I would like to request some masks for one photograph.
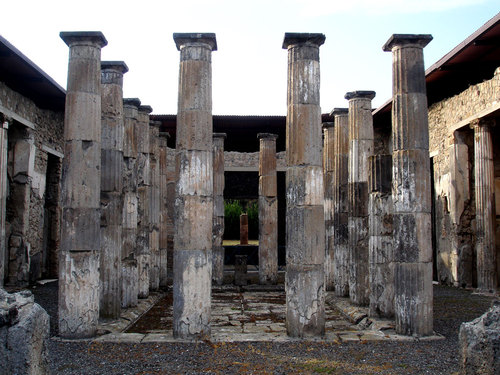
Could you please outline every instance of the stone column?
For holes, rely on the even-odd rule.
[[[375,155],[369,157],[369,257],[370,309],[370,316],[391,318],[394,314],[394,259],[392,235],[393,231],[392,226],[393,222],[392,211],[392,155]]]
[[[100,317],[115,319],[120,318],[121,308],[121,278],[123,203],[122,189],[123,185],[123,140],[124,136],[123,113],[123,74],[129,70],[124,61],[103,61],[101,65],[101,164],[101,243],[100,266],[101,293],[100,302]]]
[[[218,285],[223,285],[224,267],[224,248],[222,244],[223,242],[224,228],[224,197],[223,195],[225,182],[224,173],[224,141],[226,137],[226,133],[213,133],[213,189],[214,199],[213,222],[213,248],[212,252],[213,256],[212,263],[212,280]]]
[[[371,100],[375,97],[375,91],[354,91],[346,94],[345,98],[349,100],[348,126],[349,146],[348,196],[349,206],[348,230],[350,255],[349,292],[352,303],[365,306],[369,305],[369,238],[368,227],[369,223],[368,204],[368,176],[369,164],[368,157],[373,154],[374,140]]]
[[[174,33],[174,40],[180,53],[179,91],[176,142],[176,171],[177,175],[175,233],[174,241],[173,320],[173,333],[175,338],[186,338],[205,337],[210,335],[212,250],[213,201],[212,88],[211,55],[217,48],[215,33]]]
[[[334,254],[333,269],[333,279],[335,295],[346,298],[349,294],[349,248],[348,225],[348,171],[349,149],[348,126],[348,108],[335,108],[331,113],[334,117],[334,160],[332,188],[334,196],[333,201]]]
[[[138,201],[137,158],[137,142],[135,132],[138,113],[138,109],[141,103],[139,99],[135,98],[127,98],[123,100],[124,116],[124,137],[123,154],[124,158],[123,169],[123,188],[124,204],[123,209],[122,240],[122,308],[137,306],[138,290],[138,268],[136,256],[137,235],[138,221]]]
[[[138,289],[138,298],[145,298],[149,297],[151,255],[150,242],[150,228],[151,216],[150,207],[151,185],[150,151],[149,122],[149,115],[152,111],[152,107],[145,105],[141,105],[138,109],[137,120],[135,130],[135,137],[137,144],[137,175],[138,185],[137,189],[138,195],[138,220],[136,250],[136,256],[138,267],[139,282]]]
[[[7,170],[8,139],[8,130],[10,121],[3,113],[0,117],[1,122],[0,133],[0,286],[1,288],[4,284],[5,273],[7,261],[6,231],[6,215],[7,185],[8,181]]]
[[[159,240],[160,218],[160,198],[159,143],[159,132],[160,122],[150,122],[150,173],[151,179],[149,203],[150,203],[150,251],[151,255],[150,274],[149,280],[150,284],[150,290],[158,290],[160,281],[160,253]]]
[[[293,337],[316,336],[325,335],[325,301],[324,278],[325,240],[323,201],[322,141],[321,132],[319,47],[324,43],[325,36],[321,34],[286,33],[282,47],[288,50],[288,69],[287,147],[287,174],[286,178],[287,202],[286,222],[287,250],[286,291],[286,323],[288,335]]]
[[[495,124],[495,120],[481,119],[471,124],[474,130],[474,152],[475,186],[476,218],[476,239],[477,273],[477,286],[480,291],[495,292],[497,285],[495,234],[496,223],[494,173],[493,150],[491,127]]]
[[[334,142],[334,122],[327,122],[322,124],[323,132],[323,167],[324,189],[324,209],[325,231],[325,288],[330,291],[334,289],[334,277],[333,273],[335,252],[334,239],[334,187],[333,183],[335,170],[334,169],[334,157],[335,153]]]
[[[166,287],[168,284],[168,160],[167,141],[169,136],[169,132],[159,132],[159,159],[160,199],[159,203],[160,211],[159,247],[159,279],[160,287]]]
[[[277,187],[277,171],[276,140],[278,136],[274,134],[264,133],[259,133],[257,137],[260,143],[259,164],[259,284],[276,284],[278,275],[278,210]]]
[[[393,61],[393,102],[392,106],[393,162],[392,197],[394,206],[393,221],[393,231],[395,266],[395,306],[396,332],[400,334],[417,335],[431,335],[433,331],[432,249],[431,238],[431,197],[428,119],[423,50],[433,37],[429,35],[406,35],[394,34],[383,47],[384,51],[392,51]]]
[[[59,334],[66,338],[81,338],[95,336],[99,314],[99,253],[101,248],[100,239],[101,121],[100,63],[101,48],[108,43],[101,32],[63,32],[59,35],[69,47],[69,61],[64,130],[65,147],[62,176],[62,211],[61,246],[59,274]]]

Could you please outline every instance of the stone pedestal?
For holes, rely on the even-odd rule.
[[[335,108],[331,113],[334,117],[334,162],[332,187],[334,196],[333,201],[333,238],[334,244],[333,279],[335,295],[346,298],[349,294],[349,253],[348,220],[348,171],[349,149],[348,126],[348,108]]]
[[[286,325],[288,335],[293,337],[322,336],[325,331],[325,318],[324,303],[325,299],[324,278],[325,239],[323,203],[324,196],[323,187],[322,154],[320,95],[320,79],[319,46],[324,43],[325,36],[321,34],[286,33],[282,47],[288,50],[288,89],[287,112],[287,161],[286,184],[287,196],[286,229],[287,243],[286,300]]]
[[[212,91],[211,55],[217,48],[215,34],[207,33],[174,33],[174,40],[180,53],[179,87],[176,144],[176,169],[177,181],[175,205],[176,209],[174,247],[173,314],[173,333],[175,338],[193,338],[210,336],[212,249],[213,198]]]
[[[121,295],[122,281],[121,277],[123,205],[123,147],[124,131],[123,108],[123,74],[129,70],[124,61],[106,61],[101,63],[101,108],[102,112],[101,119],[101,205],[101,244],[100,267],[101,292],[100,307],[100,317],[115,319],[120,318],[121,308]]]
[[[150,251],[151,255],[150,262],[149,284],[150,290],[158,290],[160,283],[160,249],[159,245],[160,215],[160,192],[159,139],[159,132],[160,122],[150,122],[150,171],[151,179],[149,203],[150,205]]]
[[[277,187],[277,175],[276,140],[278,136],[274,134],[264,133],[260,133],[257,135],[260,144],[259,163],[259,284],[276,284],[278,275],[278,210]]]
[[[224,141],[226,137],[226,133],[213,133],[213,188],[214,200],[213,223],[212,276],[212,280],[218,285],[222,285],[224,272],[224,248],[222,244],[223,242],[224,228],[224,198],[223,194],[225,181],[224,176]]]
[[[159,241],[159,281],[160,287],[166,287],[168,284],[168,198],[168,160],[167,141],[169,136],[169,132],[159,132],[159,187],[160,191],[159,210],[160,218]]]
[[[334,223],[334,187],[333,183],[335,170],[334,168],[335,154],[334,122],[328,122],[322,124],[323,132],[323,161],[324,195],[324,208],[325,230],[325,288],[330,291],[334,290],[334,272],[333,274],[335,252],[334,239],[334,232],[335,228]]]
[[[375,91],[354,91],[346,94],[345,98],[349,100],[349,163],[348,190],[349,212],[348,224],[350,256],[349,289],[350,300],[355,304],[365,306],[369,305],[369,245],[368,182],[369,158],[373,153],[373,141],[374,137],[371,101],[375,95]]]
[[[429,35],[420,35],[394,34],[383,47],[384,51],[392,51],[393,59],[393,101],[392,105],[393,159],[392,196],[394,208],[393,219],[393,231],[395,266],[395,307],[396,330],[398,334],[419,335],[431,335],[433,320],[432,257],[431,230],[431,198],[428,119],[423,52],[423,48],[433,38]]]
[[[376,155],[369,157],[369,255],[370,311],[370,316],[391,318],[394,314],[394,259],[392,235],[393,231],[392,202],[392,155]]]
[[[123,210],[122,239],[122,261],[127,263],[122,268],[122,307],[131,307],[137,305],[138,282],[138,274],[136,254],[138,218],[137,165],[137,143],[135,133],[138,111],[140,104],[140,100],[136,98],[128,98],[123,100],[124,116],[123,174],[123,197],[124,201]],[[136,297],[126,297],[135,292]]]
[[[108,43],[101,32],[62,32],[60,36],[70,48],[64,131],[65,147],[62,176],[62,218],[59,277],[59,334],[66,338],[81,338],[95,336],[99,313],[99,253],[101,248],[100,237],[101,133],[101,94],[100,90],[101,68],[101,48]]]
[[[493,147],[491,131],[491,127],[495,124],[494,120],[489,120],[483,119],[474,122],[472,126],[474,130],[474,150],[475,184],[476,220],[476,242],[477,272],[477,286],[480,291],[493,292],[497,289],[497,281],[495,235],[496,223],[494,174],[493,151]]]
[[[4,116],[5,115],[0,114],[0,120],[1,124],[0,131],[0,288],[4,285],[5,272],[7,261],[7,257],[6,230],[5,226],[6,222],[6,211],[7,189],[8,176],[7,175],[7,162],[8,140],[9,119]]]
[[[149,296],[151,256],[150,239],[151,228],[150,230],[151,216],[150,206],[151,188],[150,144],[149,129],[149,115],[152,111],[152,107],[145,105],[141,105],[138,109],[135,131],[135,137],[137,144],[137,175],[138,217],[136,247],[136,257],[138,266],[139,284],[138,288],[139,292],[138,298],[146,298]]]

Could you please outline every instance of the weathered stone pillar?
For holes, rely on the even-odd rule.
[[[123,173],[123,195],[124,199],[123,214],[122,235],[123,239],[122,244],[122,308],[136,306],[139,287],[138,274],[138,267],[136,254],[138,219],[138,204],[137,153],[137,142],[135,132],[138,113],[138,109],[141,103],[139,99],[135,98],[127,98],[123,100],[124,116],[124,137],[123,154],[124,158]]]
[[[151,258],[149,283],[150,281],[150,290],[158,290],[160,281],[160,255],[159,240],[160,218],[160,174],[159,167],[159,132],[160,122],[151,122],[149,127],[150,131],[150,176],[151,181],[149,202],[150,206],[150,248]]]
[[[259,280],[260,284],[276,284],[278,275],[278,210],[277,187],[277,171],[276,140],[278,136],[274,134],[264,133],[259,133],[257,137],[260,143],[259,164]]]
[[[393,161],[392,197],[394,206],[393,221],[393,231],[395,266],[395,304],[396,332],[401,334],[418,335],[430,335],[433,331],[432,251],[431,236],[431,197],[430,174],[428,118],[423,51],[423,47],[433,38],[429,35],[406,35],[394,34],[383,47],[384,51],[392,51],[393,59],[393,102],[392,107]]]
[[[370,316],[391,318],[394,314],[394,259],[392,233],[392,226],[393,222],[392,211],[392,155],[375,155],[369,157],[369,252],[370,312]]]
[[[224,228],[224,197],[223,195],[225,182],[224,175],[224,141],[226,137],[226,133],[213,133],[213,188],[214,200],[213,223],[212,276],[212,280],[218,285],[222,285],[224,273],[224,248],[222,244],[223,242]]]
[[[160,212],[159,247],[159,279],[160,287],[166,287],[168,284],[168,160],[167,141],[169,136],[169,132],[159,132],[159,160],[160,198],[159,202]]]
[[[8,139],[8,131],[10,120],[2,114],[0,116],[1,125],[0,130],[0,287],[4,286],[5,270],[6,270],[7,258],[6,228],[6,215],[7,185],[8,181],[7,170]]]
[[[286,323],[288,335],[293,337],[320,336],[325,333],[325,317],[324,302],[325,298],[324,281],[325,235],[323,204],[324,195],[323,188],[322,151],[320,96],[320,80],[319,47],[325,42],[325,36],[321,34],[286,33],[282,47],[288,50],[288,103],[287,114],[287,171],[286,182],[287,198],[286,227],[287,245],[286,298],[287,302]]]
[[[135,131],[135,136],[137,144],[137,175],[138,185],[137,189],[138,195],[138,220],[136,250],[136,256],[138,267],[139,282],[138,289],[139,291],[138,298],[146,298],[149,296],[151,256],[150,241],[150,230],[151,214],[150,210],[151,182],[150,153],[149,120],[149,115],[152,111],[152,107],[145,105],[141,105],[138,109],[137,119]]]
[[[369,302],[369,241],[368,184],[369,156],[373,155],[374,139],[371,101],[375,95],[375,91],[354,91],[346,94],[345,98],[349,100],[348,124],[349,128],[349,164],[348,191],[349,211],[348,226],[350,255],[349,292],[351,301],[355,304],[367,306]]]
[[[334,122],[327,122],[322,124],[323,132],[323,161],[324,195],[324,209],[325,231],[325,288],[330,291],[334,289],[334,276],[333,272],[335,252],[334,239],[334,187],[333,183],[335,170],[334,169],[334,157],[335,153],[334,142]]]
[[[175,338],[192,338],[210,335],[212,248],[213,203],[212,88],[211,53],[217,49],[215,33],[174,33],[174,40],[180,53],[179,91],[176,140],[176,165],[177,173],[175,232],[174,243],[173,318],[173,333]]]
[[[477,271],[477,286],[480,291],[493,292],[497,289],[497,281],[495,235],[496,222],[495,201],[494,171],[493,154],[493,147],[491,131],[491,127],[495,124],[494,120],[480,119],[471,124],[474,130],[474,152],[475,186],[476,218],[476,241]]]
[[[120,318],[121,308],[122,267],[121,262],[122,256],[123,186],[123,147],[124,131],[123,108],[123,74],[129,70],[124,61],[103,61],[101,65],[101,108],[102,112],[101,123],[101,222],[101,243],[100,266],[101,293],[100,304],[100,317],[115,319]]]
[[[334,160],[332,188],[334,193],[333,204],[334,251],[333,272],[333,279],[335,294],[341,297],[347,297],[349,294],[349,247],[348,224],[348,172],[349,150],[348,125],[348,108],[335,108],[331,113],[334,117]]]
[[[66,338],[81,338],[95,336],[99,313],[99,253],[101,248],[100,239],[101,129],[101,117],[100,64],[101,48],[108,43],[101,32],[62,32],[60,36],[70,48],[65,114],[65,156],[63,160],[62,183],[62,212],[61,245],[59,276],[59,334]]]

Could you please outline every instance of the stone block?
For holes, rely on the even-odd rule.
[[[101,72],[100,62],[101,56],[100,49],[92,45],[82,45],[73,45],[70,49],[68,75],[68,83],[67,92],[90,93],[99,96],[99,104],[100,102],[100,70]]]
[[[432,249],[431,236],[432,232],[431,223],[431,215],[427,213],[411,213],[407,214],[403,213],[395,213],[393,216],[393,225],[394,251],[395,261],[400,262],[407,262],[411,263],[418,262],[432,262]]]
[[[212,151],[212,116],[211,111],[206,108],[202,110],[183,110],[178,113],[177,118],[176,149],[181,150]]]
[[[179,95],[178,102],[179,113],[186,111],[207,111],[211,112],[212,108],[212,84],[211,80],[212,78],[210,61],[200,60],[194,60],[182,61],[181,59],[180,67],[179,92],[183,95]],[[210,134],[210,141],[212,138],[212,134]]]
[[[93,251],[101,249],[100,240],[100,210],[92,208],[62,208],[61,231],[61,252],[68,251],[72,252],[87,251]]]
[[[420,150],[428,152],[429,148],[428,114],[427,105],[427,97],[425,91],[421,93],[396,93],[393,97],[393,107],[392,111],[398,115],[398,121],[393,124],[393,151],[412,150]],[[430,162],[427,159],[427,164]]]
[[[369,178],[369,166],[370,166],[368,158],[373,155],[374,148],[373,139],[369,140],[360,139],[362,140],[355,139],[350,141],[349,160],[349,175],[348,179],[349,183],[362,182],[368,182]]]
[[[102,126],[101,131],[101,146],[103,150],[114,150],[119,151],[123,154],[124,136],[124,130],[123,121],[121,117],[117,118],[113,117],[114,118],[105,117],[103,116],[101,123]]]
[[[288,92],[288,104],[310,104],[319,106],[320,98],[320,65],[318,60],[304,59],[299,59],[294,62],[293,67],[289,69],[291,87]],[[298,52],[301,54],[304,52]]]
[[[298,166],[294,167],[288,167],[286,175],[287,197],[287,206],[291,208],[294,207],[298,207],[316,205],[323,205],[324,196],[323,177],[323,171],[321,166]]]
[[[122,193],[123,175],[123,152],[116,150],[111,150],[101,149],[101,192],[110,192],[114,191]]]
[[[313,166],[322,166],[322,137],[320,124],[321,122],[321,111],[319,105],[289,104],[288,106],[286,139],[287,161],[288,166],[300,165]],[[305,132],[306,124],[317,124],[317,126],[313,126]]]
[[[213,176],[212,165],[213,155],[212,151],[184,151],[177,154],[176,161],[178,174],[177,189],[177,195],[213,196]]]
[[[114,226],[122,225],[123,221],[123,201],[121,192],[101,192],[101,226],[116,225]]]
[[[15,142],[14,149],[13,176],[17,176],[18,174],[22,174],[27,176],[32,177],[34,172],[35,154],[36,148],[32,141],[28,140],[20,140]]]
[[[84,92],[73,92],[68,85],[68,90],[66,94],[66,102],[65,123],[72,126],[64,126],[64,139],[67,141],[83,141],[96,142],[100,144],[101,140],[101,101],[100,93]]]
[[[213,201],[212,197],[189,196],[175,198],[175,205],[176,217],[175,224],[176,232],[175,239],[175,249],[182,250],[210,250],[212,245],[212,228],[213,206]]]

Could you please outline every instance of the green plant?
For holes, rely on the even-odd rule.
[[[236,200],[224,200],[224,226],[225,224],[224,233],[224,239],[239,239],[240,220],[240,216],[243,211],[240,201]]]

